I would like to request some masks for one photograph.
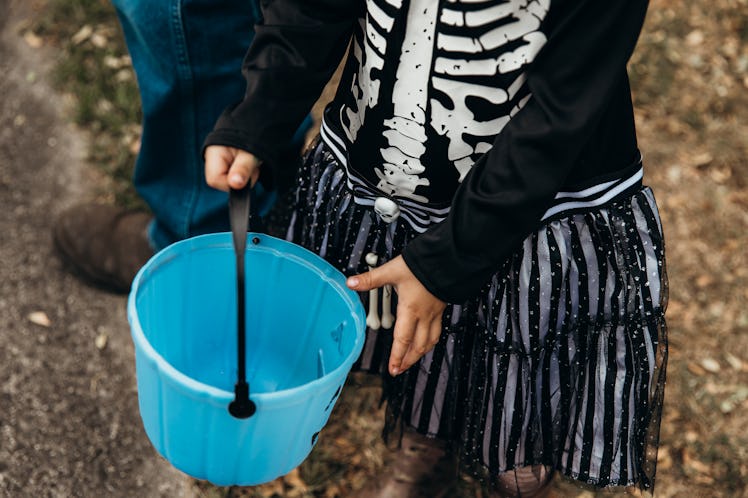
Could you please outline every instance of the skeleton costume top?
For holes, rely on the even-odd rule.
[[[600,205],[641,187],[641,172],[626,65],[638,37],[647,10],[647,0],[365,0],[265,0],[263,24],[259,26],[243,67],[249,85],[244,100],[224,113],[205,142],[249,150],[271,166],[262,168],[265,176],[278,159],[278,152],[318,97],[350,43],[350,49],[336,98],[325,111],[321,136],[348,173],[347,182],[357,204],[385,206],[386,216],[401,216],[421,234],[405,247],[403,257],[414,274],[434,295],[448,302],[460,302],[475,293],[527,234],[558,213]]]

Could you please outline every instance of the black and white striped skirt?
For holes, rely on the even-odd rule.
[[[464,467],[485,478],[527,465],[548,465],[566,475],[596,486],[638,485],[645,489],[653,487],[667,353],[664,313],[667,295],[663,239],[658,211],[650,188],[644,187],[597,208],[556,217],[530,235],[473,300],[446,306],[440,343],[417,364],[395,379],[386,374],[392,329],[367,330],[366,345],[356,368],[382,374],[387,408],[386,432],[404,423],[422,433],[446,439],[458,450]],[[371,207],[356,205],[346,184],[345,171],[322,142],[303,161],[288,238],[326,258],[347,275],[366,271],[365,253],[375,252],[383,263],[395,257],[417,233],[401,219],[388,224],[380,220]]]

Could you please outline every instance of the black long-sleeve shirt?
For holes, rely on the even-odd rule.
[[[641,175],[626,64],[636,43],[646,12],[647,0],[490,0],[476,1],[396,0],[268,0],[264,6],[264,23],[258,27],[243,68],[249,85],[244,100],[224,113],[205,143],[235,146],[250,151],[271,164],[320,93],[350,42],[350,51],[336,97],[326,110],[321,135],[348,171],[348,181],[359,204],[372,204],[381,195],[396,201],[405,220],[421,233],[402,251],[406,262],[419,280],[438,298],[457,303],[475,293],[529,232],[560,211],[599,205],[630,187]]]

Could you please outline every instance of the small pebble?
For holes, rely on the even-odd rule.
[[[27,316],[28,320],[35,324],[45,327],[51,327],[51,321],[45,312],[41,311],[36,311],[31,313]]]
[[[97,349],[102,350],[106,347],[108,340],[108,336],[105,334],[101,334],[96,337],[95,342]]]

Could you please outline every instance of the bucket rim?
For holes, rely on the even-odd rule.
[[[274,250],[309,267],[336,289],[339,295],[351,305],[351,318],[354,322],[356,337],[350,352],[337,367],[318,378],[294,387],[273,392],[255,393],[250,392],[250,398],[261,404],[269,403],[277,404],[313,395],[317,387],[323,387],[334,382],[344,373],[343,377],[347,377],[351,367],[363,350],[365,335],[365,310],[356,292],[347,288],[343,274],[320,256],[296,244],[265,234],[248,232],[248,237],[258,237],[267,243],[261,245],[260,250],[269,250],[267,242],[274,246],[280,246],[291,251],[287,252],[275,247]],[[230,231],[196,236],[173,243],[154,254],[135,276],[128,296],[127,313],[134,344],[156,368],[181,387],[191,393],[209,397],[215,401],[228,402],[234,398],[234,392],[216,387],[197,380],[180,371],[169,362],[153,347],[143,331],[137,312],[137,295],[142,281],[154,265],[178,257],[186,245],[196,249],[202,249],[214,247],[225,247],[233,249]],[[257,250],[257,246],[247,245],[247,251]],[[323,265],[329,271],[325,272],[315,264]]]

